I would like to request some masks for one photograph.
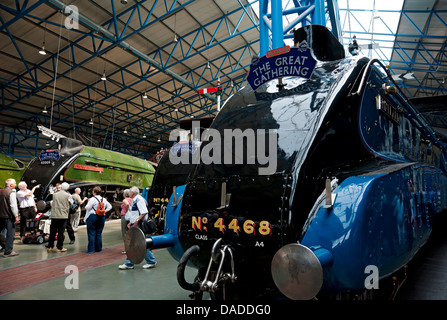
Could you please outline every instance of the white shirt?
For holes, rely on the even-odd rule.
[[[136,195],[132,200],[132,204],[125,216],[125,220],[128,220],[132,224],[136,221],[141,214],[146,214],[144,218],[146,221],[148,214],[147,216],[148,211],[146,201],[141,195]]]
[[[19,206],[20,208],[35,207],[34,195],[26,196],[25,195],[31,191],[28,189],[24,190],[19,190],[17,193],[17,199],[19,202]]]
[[[86,213],[84,218],[84,222],[87,221],[88,217],[92,214],[96,214],[96,209],[99,202],[100,201],[104,202],[106,212],[110,211],[112,209],[112,205],[107,201],[107,199],[101,196],[97,195],[98,196],[94,196],[89,199],[87,204],[85,207]],[[97,200],[98,198],[99,200],[99,201]]]

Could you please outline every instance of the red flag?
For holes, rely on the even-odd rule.
[[[221,90],[221,87],[210,87],[212,88],[199,89],[198,92],[200,94],[213,93]]]

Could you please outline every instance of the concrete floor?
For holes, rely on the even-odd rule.
[[[145,261],[131,270],[119,270],[118,265],[124,263],[125,255],[120,253],[124,248],[121,233],[120,220],[108,221],[103,233],[103,252],[89,255],[85,253],[87,246],[87,238],[85,226],[81,226],[76,234],[76,243],[70,246],[67,235],[64,245],[69,251],[62,253],[46,253],[45,244],[22,244],[20,240],[15,239],[14,250],[20,255],[7,258],[0,256],[0,293],[8,281],[7,277],[13,277],[6,271],[19,271],[29,266],[35,266],[42,269],[41,276],[45,281],[22,288],[15,289],[0,296],[0,300],[75,300],[79,299],[92,300],[136,300],[140,299],[159,300],[189,300],[189,292],[179,287],[176,278],[177,261],[172,258],[167,250],[163,249],[154,251],[158,263],[156,268],[146,270],[141,268]],[[50,278],[46,269],[46,265],[54,265],[62,259],[67,259],[67,264],[76,266],[77,258],[80,262],[87,258],[93,258],[99,262],[99,266],[89,267],[85,271],[80,271],[78,279],[79,289],[67,289],[65,285],[66,280],[69,285],[75,283],[73,274],[65,272],[63,263],[58,273]],[[187,269],[187,277],[191,282],[197,270]],[[25,283],[30,276],[29,272],[20,276]],[[100,260],[107,255],[108,259],[103,265]],[[108,252],[105,248],[112,248]]]
[[[132,270],[119,270],[117,266],[124,262],[125,256],[120,252],[124,249],[119,220],[114,220],[106,223],[103,235],[104,250],[100,253],[86,254],[87,238],[85,226],[81,226],[76,234],[77,239],[74,245],[68,245],[68,236],[64,244],[68,251],[64,253],[46,253],[45,244],[22,244],[20,240],[15,240],[14,249],[20,256],[6,258],[0,255],[0,300],[148,300],[190,300],[188,292],[179,287],[176,278],[177,263],[165,248],[153,251],[159,263],[156,268],[146,270],[141,268],[144,262],[137,266]],[[447,300],[447,234],[444,230],[446,218],[433,233],[432,238],[408,268],[408,278],[397,295],[396,300]],[[64,272],[65,267],[79,264],[79,289],[66,289],[66,282],[72,283],[73,275]],[[196,273],[195,269],[187,268],[186,275],[188,281],[192,282]],[[11,277],[15,278],[16,282],[11,284]]]

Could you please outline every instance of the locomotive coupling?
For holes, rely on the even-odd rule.
[[[233,252],[229,245],[222,245],[222,238],[219,238],[214,244],[211,251],[211,255],[208,267],[206,272],[205,277],[201,284],[201,290],[203,291],[214,292],[218,290],[219,284],[224,283],[228,280],[235,282],[237,279],[235,272]],[[228,254],[230,265],[230,272],[224,273],[223,266],[225,259]],[[219,266],[213,281],[210,280],[210,273],[212,270],[213,265]]]
[[[227,281],[235,282],[237,279],[235,272],[235,268],[233,252],[229,245],[222,245],[222,239],[218,239],[214,244],[211,250],[210,259],[206,272],[202,280],[199,276],[195,283],[190,283],[185,280],[184,273],[185,266],[191,257],[198,254],[201,249],[197,244],[189,248],[184,254],[180,260],[177,270],[177,278],[180,286],[186,290],[197,292],[209,292],[213,293],[224,287]]]
[[[308,300],[314,298],[321,289],[323,282],[323,267],[332,263],[333,258],[330,252],[325,249],[319,249],[314,252],[307,247],[297,243],[293,243],[284,246],[277,251],[272,260],[271,271],[274,282],[278,289],[286,296],[291,299],[298,300]]]

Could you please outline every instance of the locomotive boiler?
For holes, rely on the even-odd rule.
[[[126,250],[130,259],[136,262],[143,260],[145,249],[166,247],[179,262],[177,276],[180,287],[193,292],[193,297],[200,298],[203,292],[209,292],[215,299],[235,299],[284,296],[291,299],[311,299],[317,296],[363,292],[404,267],[427,240],[432,230],[433,217],[447,206],[446,147],[395,84],[386,68],[378,61],[359,56],[345,56],[344,49],[325,27],[314,25],[295,30],[295,47],[275,51],[254,61],[248,79],[252,82],[227,100],[208,130],[204,132],[200,148],[189,151],[196,155],[196,163],[191,169],[186,183],[175,188],[167,207],[165,233],[147,238],[136,227],[129,231],[126,240]],[[197,276],[192,282],[185,279],[184,272],[186,264],[198,268]],[[171,152],[171,161],[178,161],[176,152]]]
[[[74,139],[64,137],[59,140],[58,148],[43,150],[38,157],[34,158],[29,164],[22,178],[30,188],[40,184],[40,188],[36,189],[34,193],[37,201],[37,207],[40,212],[47,211],[57,182],[68,182],[70,186],[69,192],[73,193],[75,188],[81,188],[81,196],[91,197],[93,187],[99,186],[103,189],[103,194],[114,207],[118,208],[121,200],[123,190],[135,186],[143,189],[151,186],[155,170],[150,162],[139,158],[108,150],[84,145],[79,141]]]

